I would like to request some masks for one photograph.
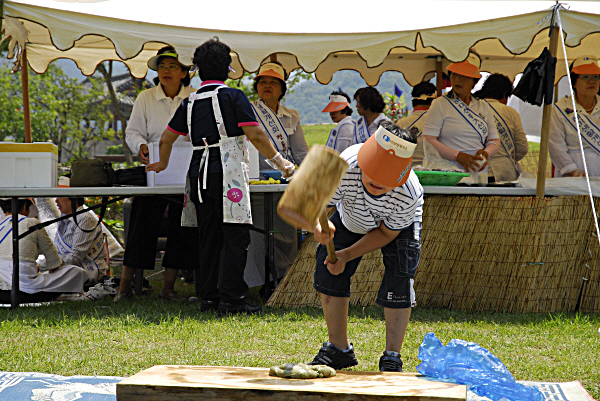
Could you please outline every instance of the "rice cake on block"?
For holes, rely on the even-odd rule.
[[[433,401],[466,400],[467,391],[465,385],[441,382],[413,373],[342,371],[338,371],[336,376],[328,378],[301,380],[280,378],[269,375],[269,368],[239,367],[157,365],[125,379],[117,384],[117,401],[173,401],[210,399],[211,400],[233,400],[256,401],[265,399],[287,401],[291,400],[312,401],[334,400],[339,401],[365,401],[387,399],[407,401]]]

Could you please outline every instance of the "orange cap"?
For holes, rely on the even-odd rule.
[[[349,102],[348,101],[344,96],[340,95],[330,95],[329,99],[330,103],[321,111],[324,112],[333,112],[342,110],[349,106]]]
[[[465,61],[458,63],[451,63],[447,68],[447,70],[457,74],[473,78],[481,78],[480,69],[480,61],[478,57],[474,54],[470,53],[468,57]]]
[[[573,63],[571,70],[572,73],[581,74],[600,74],[600,68],[598,64],[598,58],[591,56],[583,56],[576,59]]]
[[[357,156],[358,164],[364,174],[379,184],[389,187],[398,187],[404,185],[410,174],[412,163],[412,156],[417,145],[407,141],[391,133],[384,128],[380,126],[377,130],[361,147]]]
[[[255,78],[255,80],[262,76],[268,76],[277,78],[285,82],[285,71],[282,66],[276,63],[266,63],[260,66],[259,71]]]

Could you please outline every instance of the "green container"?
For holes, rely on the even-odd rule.
[[[424,186],[455,186],[462,178],[470,176],[468,173],[454,172],[432,171],[421,171],[415,170],[420,182]]]

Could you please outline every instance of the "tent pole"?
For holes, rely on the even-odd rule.
[[[436,58],[436,87],[437,95],[439,98],[442,94],[443,77],[442,62],[442,58],[438,55]]]
[[[549,134],[553,104],[553,102],[548,105],[544,105],[543,111],[539,158],[536,188],[536,197],[540,198],[544,197],[545,191],[546,169],[548,157],[548,150]],[[549,50],[552,57],[556,57],[558,44],[559,30],[557,25],[555,25],[551,28],[551,32],[549,46]]]
[[[274,52],[274,54],[271,54],[270,57],[270,62],[277,62],[277,56]]]
[[[25,143],[32,143],[32,134],[31,130],[30,109],[29,96],[28,73],[28,65],[27,60],[26,45],[24,45],[22,50],[21,61],[22,94],[23,98],[24,125],[25,131]]]

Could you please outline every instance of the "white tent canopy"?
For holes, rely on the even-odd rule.
[[[232,78],[237,78],[245,71],[255,72],[262,61],[275,54],[288,71],[298,68],[314,73],[321,83],[329,83],[334,72],[343,69],[353,69],[359,71],[368,84],[376,84],[383,71],[392,70],[403,72],[408,82],[413,85],[421,81],[426,74],[435,70],[436,55],[451,61],[464,60],[471,48],[482,57],[482,71],[501,72],[513,77],[518,73],[547,46],[553,1],[440,1],[424,0],[417,2],[380,1],[367,13],[367,3],[355,8],[341,3],[308,0],[301,2],[264,2],[252,3],[231,0],[218,9],[212,2],[210,8],[197,1],[178,1],[156,4],[140,0],[5,0],[3,29],[11,39],[11,48],[27,45],[27,59],[35,72],[44,72],[52,61],[58,58],[73,59],[85,75],[91,75],[99,63],[106,60],[122,60],[136,77],[146,76],[146,60],[165,44],[174,45],[185,61],[191,60],[195,47],[210,37],[217,36],[233,48],[234,58]],[[585,1],[569,2],[560,13],[570,60],[582,54],[596,54],[600,44],[600,3]],[[557,78],[564,74],[564,64],[558,62]]]

